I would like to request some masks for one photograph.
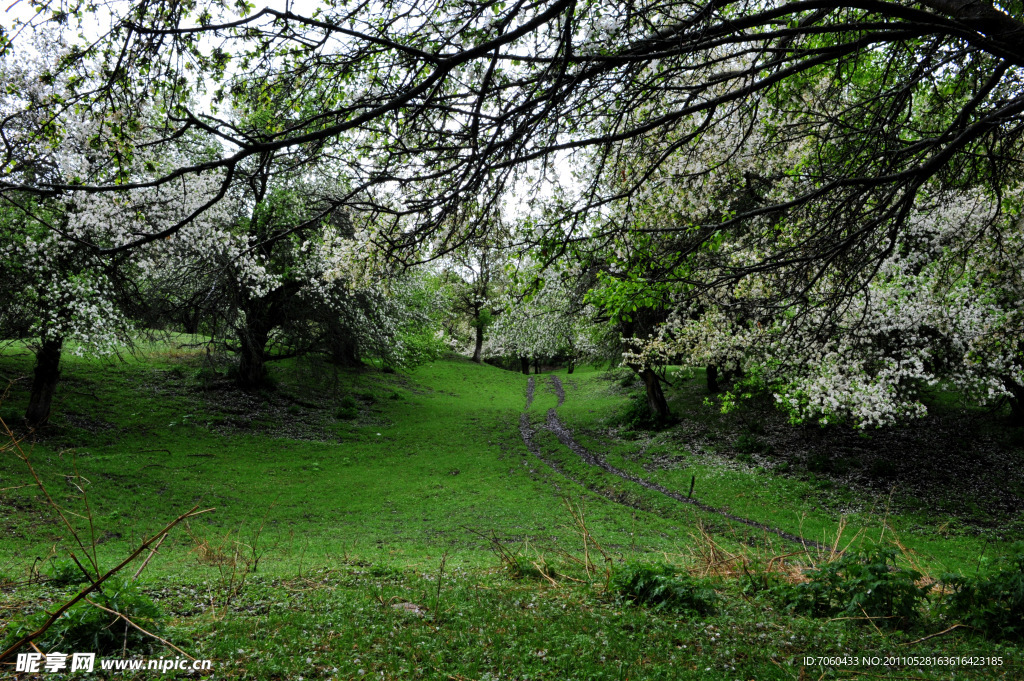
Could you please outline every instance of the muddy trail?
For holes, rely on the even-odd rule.
[[[556,408],[548,409],[544,428],[555,435],[561,444],[565,446],[586,464],[663,495],[683,504],[689,505],[711,514],[770,533],[807,548],[826,550],[830,549],[821,543],[795,535],[748,518],[739,516],[701,502],[689,495],[685,495],[611,465],[601,457],[589,451],[575,440],[571,430],[558,419]],[[534,431],[531,425],[527,411],[532,403],[535,390],[535,379],[530,377],[527,384],[525,409],[520,418],[520,433],[528,449],[532,454],[561,475],[582,485],[554,462],[545,457],[533,440]],[[550,375],[549,380],[558,401],[556,406],[561,407],[566,398],[564,387],[558,376]],[[642,508],[638,504],[597,489],[584,485],[593,492],[615,502],[635,508]]]

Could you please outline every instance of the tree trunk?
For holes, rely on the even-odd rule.
[[[482,363],[482,349],[484,333],[483,330],[483,324],[479,323],[475,326],[475,345],[472,360],[477,363]]]
[[[235,383],[243,390],[250,391],[258,389],[264,385],[266,377],[266,370],[265,361],[268,333],[260,329],[249,328],[242,331],[240,335],[240,353],[238,375]]]
[[[660,381],[656,373],[651,368],[646,368],[638,372],[645,385],[647,402],[648,406],[652,413],[660,419],[667,419],[670,415],[670,411],[665,397],[661,388]]]
[[[338,366],[349,368],[359,367],[362,363],[359,354],[358,344],[352,334],[345,329],[335,331],[330,345],[331,355],[331,360]]]
[[[181,313],[181,322],[184,333],[191,335],[195,335],[199,333],[200,319],[198,312],[191,311]]]
[[[575,361],[571,359],[568,363],[567,370],[567,374],[572,374],[574,370],[575,366]]]
[[[521,371],[525,375],[529,374],[530,365],[529,358],[525,356],[520,356]]]
[[[718,373],[718,369],[717,365],[711,364],[706,367],[706,379],[708,392],[713,394],[719,392]]]
[[[61,356],[62,339],[44,341],[36,354],[36,363],[29,401],[25,416],[26,423],[29,427],[34,428],[45,425],[49,419],[53,397],[60,377],[59,365]]]
[[[1009,401],[1011,412],[1010,416],[1012,425],[1017,426],[1024,426],[1024,386],[1021,386],[1011,379],[1005,377],[1001,380],[1010,393]]]
[[[540,374],[541,372],[541,366],[539,358],[534,357],[534,373],[536,374]]]

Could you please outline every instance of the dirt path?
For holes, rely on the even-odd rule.
[[[664,495],[681,503],[693,506],[703,511],[770,533],[808,548],[827,550],[826,546],[818,542],[801,537],[747,518],[741,517],[711,506],[613,466],[602,458],[592,453],[574,440],[571,430],[558,419],[555,407],[547,411],[545,428],[554,434],[562,444],[566,446],[586,464],[599,468],[618,477]],[[528,414],[524,411],[520,418],[520,432],[529,451],[553,469],[566,477],[571,477],[553,462],[545,458],[533,441],[534,432],[530,425]],[[565,402],[565,391],[560,379],[552,374],[549,378],[553,390],[558,398],[558,407]],[[532,376],[528,382],[526,409],[532,404],[535,386]],[[622,500],[607,494],[601,495],[622,504]],[[638,507],[634,504],[626,503],[632,507]]]

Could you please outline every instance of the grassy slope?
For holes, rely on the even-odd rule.
[[[175,534],[147,570],[147,585],[177,617],[171,627],[176,640],[226,663],[240,676],[357,677],[360,669],[395,678],[482,678],[485,674],[556,678],[728,678],[795,678],[789,664],[801,654],[886,653],[897,643],[866,628],[788,617],[760,603],[732,596],[720,616],[696,619],[657,615],[610,600],[599,587],[508,581],[486,543],[470,530],[495,534],[537,561],[541,553],[573,575],[559,551],[582,552],[561,497],[584,500],[590,530],[616,560],[656,556],[683,563],[693,551],[697,522],[705,523],[724,547],[765,540],[756,533],[585,466],[539,426],[557,400],[545,376],[537,377],[535,400],[529,412],[540,450],[574,479],[569,480],[529,454],[518,433],[518,419],[525,402],[526,377],[464,361],[439,361],[408,376],[363,372],[335,376],[319,367],[291,366],[277,391],[249,398],[221,388],[198,353],[158,345],[146,348],[147,360],[116,364],[85,360],[67,361],[55,426],[30,457],[55,497],[78,512],[83,508],[66,479],[75,464],[87,484],[101,563],[108,565],[142,536],[195,504],[218,509]],[[577,432],[577,440],[621,468],[685,492],[693,474],[699,479],[694,494],[703,501],[807,537],[832,539],[842,521],[817,484],[748,467],[725,468],[706,453],[696,456],[671,433],[628,440],[607,431],[625,403],[623,392],[596,370],[564,376],[568,400],[557,412]],[[0,573],[20,577],[36,556],[44,558],[62,532],[32,487],[0,491]],[[935,572],[963,567],[982,551],[994,552],[989,537],[948,537],[895,517],[887,521]],[[859,512],[848,517],[843,541],[880,535],[882,514]],[[900,652],[980,651],[980,643],[947,637]],[[263,558],[241,593],[233,589],[245,562],[224,563],[236,549],[251,558],[252,546]],[[1,488],[28,484],[24,465],[7,453],[0,462]],[[29,374],[31,358],[10,348],[0,360],[2,373],[10,378]],[[430,605],[430,616],[417,619],[383,606],[407,599]],[[15,386],[0,412],[8,420],[22,410],[24,397]],[[699,407],[680,392],[674,406],[696,412]],[[676,459],[674,467],[650,466],[653,455]],[[312,668],[292,653],[317,650]],[[442,588],[437,588],[441,554],[448,554]],[[788,550],[783,540],[771,539],[777,552]],[[40,599],[57,596],[36,585]]]

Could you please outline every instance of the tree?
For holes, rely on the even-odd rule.
[[[1024,95],[1019,85],[1024,57],[1024,23],[1010,10],[968,0],[926,0],[914,5],[891,2],[677,3],[525,2],[433,5],[388,0],[367,14],[363,5],[333,2],[309,16],[269,9],[233,17],[223,5],[111,4],[111,32],[71,47],[53,70],[55,76],[86,63],[105,78],[100,84],[74,81],[70,91],[29,108],[59,111],[78,104],[101,111],[157,93],[167,114],[161,133],[168,144],[184,131],[199,131],[223,143],[219,158],[183,165],[143,183],[165,183],[195,172],[222,171],[225,193],[245,159],[305,145],[322,144],[344,151],[352,184],[338,202],[358,205],[394,219],[376,235],[375,246],[415,260],[406,250],[447,229],[446,216],[466,200],[494,202],[529,164],[550,164],[557,153],[597,148],[603,162],[559,223],[637,193],[664,159],[706,133],[732,123],[738,110],[751,119],[771,99],[787,98],[790,117],[807,125],[781,125],[776,136],[815,147],[814,162],[797,170],[802,189],[729,217],[725,223],[797,213],[817,217],[820,226],[800,241],[764,254],[758,268],[801,262],[803,280],[838,265],[871,268],[881,261],[877,249],[905,227],[923,185],[937,176],[995,183],[1015,166],[1021,136]],[[218,107],[237,91],[287,93],[286,107],[301,113],[285,124],[242,135]],[[82,177],[77,181],[36,183],[20,174],[22,148],[8,144],[3,188],[49,193],[124,190],[136,184]],[[613,194],[604,193],[605,175],[624,170],[616,162],[622,142],[641,139],[650,151]],[[83,10],[40,0],[32,23],[76,24]],[[107,147],[135,150],[131,126],[120,126],[101,137]],[[201,113],[188,99],[201,86],[195,72],[213,84],[212,107]],[[196,216],[188,216],[179,223],[113,248],[127,248],[165,236]],[[746,136],[742,128],[724,141],[733,148]],[[698,233],[709,239],[719,224],[704,224]],[[60,134],[44,125],[43,135]]]
[[[1016,253],[1008,252],[1021,238],[1019,186],[1005,196],[1002,210],[994,198],[980,191],[958,191],[934,196],[930,205],[912,215],[910,231],[863,289],[848,293],[845,306],[834,307],[834,280],[822,279],[784,314],[753,319],[744,315],[744,297],[757,298],[759,289],[772,286],[771,280],[747,281],[695,313],[693,303],[680,305],[651,338],[636,340],[627,361],[657,365],[671,358],[690,364],[706,363],[709,357],[724,357],[744,373],[738,389],[725,397],[728,402],[747,389],[769,390],[794,422],[847,422],[862,428],[887,425],[927,413],[922,398],[936,386],[953,387],[965,398],[983,404],[1008,397],[1015,421],[1020,421],[1024,363],[1019,342],[1020,318],[1012,301],[1021,289]],[[1005,217],[993,223],[993,216],[1002,213]]]
[[[814,2],[628,3],[622,6],[554,0],[540,3],[430,5],[383,2],[370,17],[361,6],[334,3],[312,17],[273,10],[236,18],[215,6],[112,6],[112,32],[92,44],[70,47],[52,69],[54,77],[87,66],[105,78],[100,84],[68,78],[69,88],[11,113],[8,120],[42,115],[37,135],[60,137],[59,112],[72,105],[90,104],[98,113],[157,93],[167,118],[149,127],[165,145],[192,131],[222,142],[220,155],[133,181],[127,169],[139,148],[136,120],[105,128],[95,142],[125,160],[105,175],[84,173],[68,180],[40,181],[30,173],[32,146],[20,138],[9,144],[0,190],[40,194],[114,192],[167,184],[198,173],[220,172],[221,188],[203,208],[126,243],[93,245],[106,254],[127,251],[178,231],[230,194],[253,158],[303,147],[343,161],[352,186],[320,209],[324,217],[341,204],[366,210],[373,225],[350,252],[382,251],[406,265],[449,252],[478,235],[449,219],[468,203],[489,211],[528,169],[545,182],[560,156],[582,158],[578,184],[565,187],[532,237],[544,262],[555,261],[581,240],[603,244],[646,234],[665,235],[662,264],[645,277],[650,284],[686,284],[685,295],[749,288],[691,311],[696,316],[741,300],[748,313],[729,316],[737,325],[776,323],[791,310],[828,315],[819,328],[849,328],[844,316],[901,248],[918,249],[912,223],[935,199],[953,191],[981,191],[994,198],[995,210],[964,241],[979,241],[1005,218],[1003,195],[1019,179],[1024,110],[1024,28],[1018,11],[965,0],[922,0],[919,4]],[[244,130],[218,107],[238,96],[269,100],[292,114],[273,125]],[[675,186],[675,215],[661,223],[645,219],[648,187],[660,176]],[[189,101],[198,84],[184,68],[206,74],[213,84],[212,107],[201,113]],[[717,184],[726,168],[743,192],[723,192],[705,207],[703,186]],[[75,23],[74,14],[42,12],[37,17]],[[617,210],[622,220],[594,221]]]
[[[206,177],[187,177],[179,183],[115,193],[41,195],[23,192],[4,192],[0,209],[0,281],[8,295],[0,321],[0,334],[7,339],[26,339],[36,356],[25,421],[32,428],[47,423],[60,376],[60,363],[63,352],[113,354],[129,344],[139,310],[137,285],[149,248],[136,249],[111,257],[101,257],[94,246],[116,247],[180,218],[208,199]],[[163,148],[159,157],[149,149],[130,159],[112,157],[96,143],[117,120],[91,119],[69,110],[60,118],[62,134],[50,141],[37,136],[35,126],[45,128],[53,119],[42,105],[68,91],[73,74],[50,82],[44,77],[60,59],[64,44],[60,37],[45,33],[29,55],[15,61],[9,54],[0,65],[0,82],[3,88],[3,109],[6,115],[24,104],[34,112],[34,116],[9,117],[2,131],[7,144],[20,150],[23,158],[15,172],[38,183],[60,183],[81,175],[106,178],[116,173],[116,166],[130,164],[136,174],[158,174],[187,157],[195,158],[192,135],[178,140],[175,149]],[[220,206],[193,224],[195,229],[205,229],[219,212]]]
[[[489,356],[520,358],[523,374],[529,373],[528,359],[566,361],[570,374],[578,363],[596,355],[596,345],[593,335],[592,319],[596,311],[584,301],[585,287],[571,281],[568,273],[552,269],[540,272],[526,268],[520,278],[524,286],[519,289],[509,287],[501,304],[502,312],[495,321],[485,351]]]
[[[445,277],[448,281],[451,304],[455,313],[467,319],[472,332],[473,361],[479,363],[483,361],[484,340],[488,330],[502,312],[497,302],[505,276],[504,267],[507,260],[508,239],[504,231],[495,230],[486,238],[470,241],[446,257],[452,265],[445,268]]]

